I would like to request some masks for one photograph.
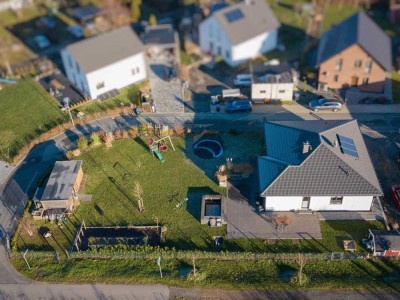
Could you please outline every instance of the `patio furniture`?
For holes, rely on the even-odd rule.
[[[292,220],[288,216],[284,215],[282,216],[278,216],[274,218],[274,222],[276,225],[276,229],[279,231],[283,231],[288,230],[291,228]]]

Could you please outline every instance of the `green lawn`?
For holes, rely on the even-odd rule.
[[[30,252],[27,257],[32,269],[28,270],[20,254],[14,254],[11,261],[20,272],[28,277],[38,281],[70,283],[118,283],[122,284],[143,283],[164,284],[185,287],[214,287],[230,289],[259,289],[292,290],[296,288],[289,280],[295,274],[298,269],[297,263],[292,261],[237,261],[233,263],[224,261],[210,260],[206,261],[196,260],[196,266],[197,276],[195,280],[188,276],[193,267],[191,261],[179,260],[162,260],[161,264],[164,278],[160,278],[156,260],[135,260],[127,259],[101,260],[89,259],[64,261],[59,265],[54,258],[42,258],[38,256],[33,257],[34,252]],[[399,288],[399,261],[393,260],[382,261],[378,260],[346,260],[342,261],[308,261],[303,272],[311,279],[305,288],[330,289],[346,289],[359,288],[369,290]]]
[[[16,38],[7,30],[6,26],[11,26],[18,23],[27,21],[36,17],[43,15],[44,11],[40,10],[38,6],[33,6],[32,8],[28,8],[21,10],[21,15],[18,17],[12,10],[8,10],[0,12],[0,37],[6,44],[10,44],[16,41]],[[19,50],[15,51],[8,51],[8,58],[11,64],[17,64],[22,62],[28,59],[34,58],[35,54],[31,52],[28,48],[23,47]],[[4,63],[0,60],[0,66]]]
[[[321,34],[327,30],[332,26],[339,23],[343,20],[345,19],[359,10],[361,9],[359,8],[348,5],[338,6],[340,5],[327,5],[324,12],[324,17],[321,28]]]
[[[181,64],[184,65],[190,65],[198,61],[199,59],[199,58],[189,54],[182,50],[180,50],[180,56]]]
[[[42,133],[47,131],[56,125],[66,120],[66,116],[60,110],[56,102],[37,82],[32,79],[18,81],[15,85],[7,85],[0,92],[0,114],[1,118],[0,127],[0,131],[1,157],[8,160],[17,154],[18,150],[23,146],[27,144]]]

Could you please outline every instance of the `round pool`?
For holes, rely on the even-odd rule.
[[[193,146],[194,152],[197,156],[203,159],[211,159],[220,157],[223,153],[223,147],[219,140],[215,139],[200,139],[200,140],[196,142]]]

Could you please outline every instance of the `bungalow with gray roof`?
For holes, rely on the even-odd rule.
[[[265,128],[266,155],[258,157],[258,164],[260,196],[264,198],[265,209],[271,211],[295,211],[300,210],[323,211],[369,211],[374,197],[382,195],[382,191],[367,149],[356,120],[346,121],[334,121],[315,120],[311,121],[296,121],[266,122]]]
[[[277,47],[279,22],[265,0],[245,0],[230,6],[221,5],[216,9],[211,9],[211,14],[199,25],[199,43],[201,48],[204,52],[219,56],[230,66],[234,66],[272,50]]]

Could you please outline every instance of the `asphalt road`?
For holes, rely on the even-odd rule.
[[[65,151],[74,148],[74,144],[80,135],[90,135],[91,132],[100,130],[113,131],[119,128],[126,129],[133,124],[138,124],[145,121],[157,124],[183,124],[199,130],[208,129],[228,130],[232,128],[240,130],[262,130],[264,120],[309,120],[321,118],[326,120],[337,119],[348,119],[357,118],[363,131],[399,132],[400,124],[400,106],[394,105],[370,105],[350,107],[338,113],[327,112],[321,113],[312,113],[303,106],[295,104],[287,107],[278,106],[264,106],[254,109],[254,113],[230,115],[225,113],[213,114],[206,113],[194,114],[185,114],[143,115],[139,117],[128,115],[102,119],[94,121],[66,132],[49,141],[38,145],[34,148],[6,181],[0,184],[0,239],[4,242],[6,233],[12,235],[28,199],[34,192],[37,184],[51,168],[55,161],[63,157]],[[55,299],[60,298],[64,299],[121,298],[132,299],[135,295],[136,289],[140,299],[164,299],[156,297],[168,297],[164,286],[161,291],[157,287],[127,286],[119,289],[113,287],[102,289],[103,285],[81,285],[71,286],[30,283],[15,272],[7,260],[4,248],[0,245],[0,298],[13,299],[18,297],[24,299]],[[377,293],[369,291],[367,293],[351,292],[339,298],[335,298],[339,294],[328,292],[313,296],[329,299],[353,299],[370,298],[377,298]],[[275,293],[267,295],[263,292],[252,295],[256,298],[288,299],[289,294]],[[192,290],[176,290],[174,296],[184,295],[195,298],[203,294],[193,294]],[[232,292],[228,298],[224,298],[224,293],[219,294],[220,299],[249,299],[243,297],[243,293]],[[295,292],[293,297],[306,298],[314,298],[306,292],[302,294]],[[400,298],[397,293],[394,298],[391,293],[385,295],[385,299],[396,299]],[[147,294],[139,294],[147,290]],[[161,294],[154,294],[157,290]]]

